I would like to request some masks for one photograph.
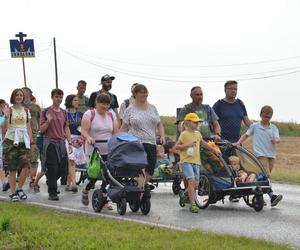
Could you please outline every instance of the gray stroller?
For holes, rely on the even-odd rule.
[[[137,138],[126,133],[121,133],[113,136],[108,142],[108,157],[107,162],[102,164],[103,168],[101,172],[102,178],[109,184],[107,190],[107,196],[113,202],[117,204],[117,210],[120,215],[124,215],[126,212],[128,202],[131,211],[136,212],[140,209],[143,214],[146,215],[150,212],[151,204],[150,199],[151,197],[150,190],[140,187],[135,179],[138,175],[143,174],[143,170],[148,164],[143,145],[139,142]],[[101,189],[96,189],[92,196],[92,205],[95,212],[100,212],[104,204],[106,197],[105,198]]]

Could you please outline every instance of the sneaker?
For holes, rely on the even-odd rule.
[[[8,191],[9,188],[10,190],[10,186],[9,182],[4,182],[2,186],[2,191],[4,192]]]
[[[272,195],[271,200],[271,207],[274,207],[282,200],[283,196],[281,195]]]
[[[180,190],[179,193],[180,203],[185,204],[185,203],[189,203],[189,198],[187,192],[183,191],[185,190]]]
[[[48,200],[57,201],[59,200],[59,196],[58,198],[57,194],[49,194],[49,196]]]
[[[238,198],[231,196],[229,197],[229,201],[234,203],[239,202],[239,198]]]
[[[81,201],[84,206],[88,206],[89,204],[89,192],[86,190],[82,190],[82,192]]]
[[[190,208],[190,212],[194,213],[198,213],[199,211],[199,209],[195,203],[194,203],[192,204],[191,204]]]
[[[150,191],[155,189],[155,185],[154,185],[151,183],[147,183],[145,186],[145,190],[146,190]]]
[[[102,209],[109,210],[113,210],[113,208],[109,203],[105,203],[102,208]]]
[[[77,185],[76,187],[75,185],[71,187],[71,191],[75,193],[79,192],[78,191]]]
[[[14,202],[19,201],[19,197],[17,193],[14,193],[8,196],[10,197],[12,202]]]

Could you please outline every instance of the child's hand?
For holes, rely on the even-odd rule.
[[[0,107],[5,117],[8,117],[9,115],[9,109],[6,104],[1,104]]]
[[[221,156],[222,154],[222,153],[215,149],[213,149],[214,153],[218,156]]]
[[[271,141],[272,144],[276,144],[280,142],[281,141],[277,138],[273,138]]]
[[[188,147],[192,147],[196,146],[197,141],[192,142],[187,144]]]

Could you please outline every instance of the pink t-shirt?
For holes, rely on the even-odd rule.
[[[105,116],[100,115],[95,109],[95,115],[92,121],[91,126],[88,132],[89,132],[90,136],[96,140],[94,141],[101,140],[108,140],[111,138],[113,131],[113,121],[112,116],[111,116],[107,113],[106,112]],[[107,143],[96,143],[101,155],[105,155],[108,154]],[[90,145],[86,143],[86,147],[85,148],[88,155],[93,151],[93,147]],[[91,115],[91,110],[89,110],[84,113],[83,120],[86,116],[89,121],[91,119],[92,113]]]
[[[52,108],[48,108],[47,110],[47,114],[50,113],[53,118],[49,124],[48,128],[44,134],[44,136],[49,138],[58,140],[59,139],[65,139],[65,134],[64,130],[65,126],[68,126],[68,123],[66,113],[61,108],[59,112],[54,111]],[[40,118],[40,125],[44,124],[44,123],[46,120],[46,116],[45,111],[43,111]]]

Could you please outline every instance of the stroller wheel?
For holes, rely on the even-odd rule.
[[[174,180],[172,184],[172,190],[175,195],[178,195],[180,190],[181,190],[180,183],[180,181],[176,180]]]
[[[101,212],[102,208],[105,203],[106,199],[107,198],[103,196],[103,192],[99,189],[97,189],[93,192],[92,199],[92,206],[94,211],[97,212]]]
[[[84,182],[85,181],[87,177],[86,176],[86,172],[84,171],[77,171],[76,169],[76,176],[75,174],[76,180],[76,185],[80,185],[81,181],[83,184]]]
[[[137,212],[139,210],[140,206],[140,202],[138,199],[137,201],[131,202],[130,201],[129,206],[132,212]]]
[[[151,203],[150,198],[145,198],[143,197],[141,201],[140,207],[141,211],[144,215],[147,215],[150,211],[151,207]]]
[[[124,215],[126,213],[127,203],[125,198],[121,198],[121,199],[117,204],[117,210],[120,215]]]
[[[264,206],[264,200],[262,195],[255,195],[252,200],[252,206],[256,212],[258,212],[262,210]]]
[[[196,191],[195,196],[195,202],[197,206],[201,209],[204,209],[208,207],[210,203],[211,197],[213,195],[212,184],[210,179],[207,174],[203,173],[201,173],[200,176],[198,188]]]

